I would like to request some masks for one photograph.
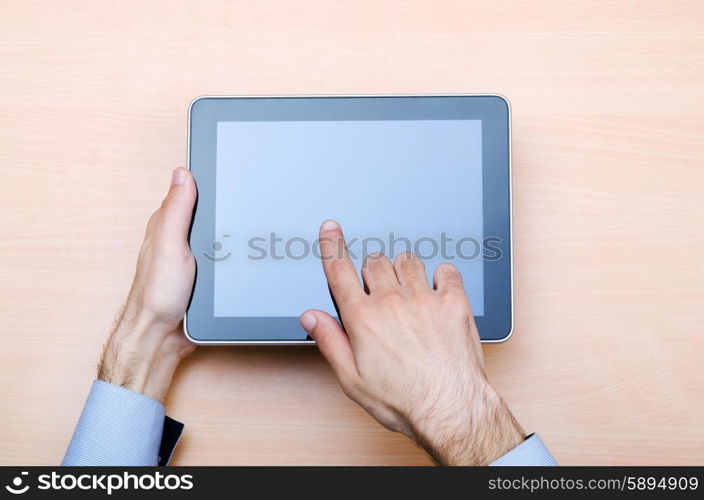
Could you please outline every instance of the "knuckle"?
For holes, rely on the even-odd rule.
[[[460,288],[456,287],[450,287],[443,292],[442,296],[445,302],[453,306],[462,305],[466,302],[466,298],[464,294]]]
[[[168,210],[169,208],[172,204],[172,200],[171,196],[166,196],[162,201],[161,205],[160,206],[160,210]]]
[[[398,290],[392,289],[388,289],[390,290],[383,291],[378,298],[378,300],[388,306],[396,306],[401,304],[404,300],[403,296]]]
[[[343,373],[338,376],[340,385],[345,395],[351,399],[355,400],[362,394],[363,390],[362,382],[359,377],[354,375],[350,373]]]
[[[437,269],[438,276],[444,279],[446,282],[454,284],[462,284],[463,280],[461,273],[457,270],[455,266],[449,263],[442,263]]]
[[[331,292],[337,302],[346,302],[350,300],[351,294],[348,287],[344,284],[339,282],[333,282],[329,284]]]
[[[328,236],[320,236],[317,242],[320,249],[321,258],[324,262],[327,261],[331,261],[335,256],[336,252],[335,252],[333,243],[334,243],[333,239]]]
[[[451,311],[461,311],[467,313],[471,313],[471,308],[464,290],[459,288],[452,288],[442,294],[443,301],[448,309]]]
[[[148,221],[147,226],[147,230],[146,230],[148,237],[151,233],[155,232],[158,227],[161,223],[162,216],[162,212],[161,208],[153,212]]]
[[[345,378],[339,377],[340,386],[344,394],[349,398],[354,401],[356,401],[358,397],[358,391],[355,383],[349,381]]]
[[[345,270],[345,263],[343,260],[336,258],[332,258],[327,261],[328,268],[331,274],[335,277],[341,276]]]
[[[370,254],[365,258],[363,266],[366,269],[372,272],[375,272],[384,268],[389,261],[387,257],[384,254],[377,252]]]
[[[416,272],[422,269],[423,263],[417,256],[410,252],[404,252],[396,257],[394,261],[394,266],[399,269],[409,272]]]

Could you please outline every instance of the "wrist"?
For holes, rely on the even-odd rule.
[[[105,347],[98,368],[98,379],[117,385],[145,395],[163,403],[176,367],[180,359],[178,355],[166,340],[174,331],[177,325],[163,324],[145,310],[128,305],[123,312]]]
[[[525,440],[525,433],[512,414],[505,403],[487,382],[483,382],[479,388],[474,390],[469,403],[456,411],[450,412],[446,418],[426,422],[422,427],[426,430],[416,433],[416,440],[431,456],[440,465],[488,465],[517,446]]]

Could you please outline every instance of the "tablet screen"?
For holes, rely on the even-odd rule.
[[[392,257],[409,249],[424,260],[430,282],[436,265],[449,260],[462,272],[476,317],[484,314],[482,163],[482,120],[441,120],[274,121],[221,121],[217,122],[215,223],[218,260],[214,268],[214,317],[295,316],[312,307],[335,313],[319,258],[318,229],[323,219],[334,218],[342,224],[350,254],[358,270],[366,254],[380,251]]]

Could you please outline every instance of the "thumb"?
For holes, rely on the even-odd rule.
[[[343,389],[350,387],[357,380],[358,376],[354,355],[348,336],[336,319],[326,312],[318,310],[308,310],[301,315],[300,324],[316,342],[320,351],[331,366],[339,380]]]
[[[195,181],[190,171],[184,168],[180,167],[172,171],[171,184],[168,193],[162,204],[161,211],[161,222],[166,233],[171,237],[183,240],[187,238],[190,227],[197,195],[197,190]]]

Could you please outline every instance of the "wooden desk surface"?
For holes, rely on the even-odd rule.
[[[3,1],[0,9],[0,147],[2,151],[0,277],[0,464],[54,464],[60,461],[94,374],[97,356],[128,289],[146,220],[165,192],[171,168],[186,163],[186,112],[191,98],[206,94],[398,93],[492,92],[506,94],[513,105],[516,333],[507,344],[486,347],[488,373],[527,430],[539,432],[562,464],[702,464],[704,457],[704,4],[700,1],[470,2],[458,0],[351,1],[329,0],[54,2]],[[173,464],[427,464],[429,459],[404,438],[386,431],[341,394],[332,373],[314,348],[200,348],[179,370],[168,405],[168,413],[188,424]]]

